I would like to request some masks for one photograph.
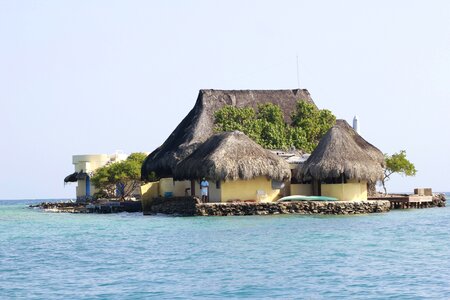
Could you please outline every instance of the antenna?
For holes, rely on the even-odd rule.
[[[300,89],[299,76],[299,63],[298,54],[296,55],[297,65],[297,79],[298,89]]]

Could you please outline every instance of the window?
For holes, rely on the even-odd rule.
[[[271,184],[272,186],[272,188],[273,190],[278,189],[283,189],[285,185],[283,181],[272,180]]]

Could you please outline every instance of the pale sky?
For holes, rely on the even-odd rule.
[[[435,191],[450,191],[450,127],[448,118],[450,108],[450,1],[126,1],[44,1],[0,0],[0,126],[2,133],[0,144],[0,199],[51,198],[75,198],[75,184],[63,186],[63,178],[74,171],[72,154],[112,153],[119,149],[125,152],[152,151],[163,142],[194,105],[199,89],[297,89],[297,54],[299,59],[300,87],[308,89],[318,107],[330,109],[337,117],[351,122],[354,115],[358,114],[363,137],[387,154],[404,149],[418,170],[417,177],[395,177],[387,184],[390,192],[411,192],[416,187],[431,187]]]

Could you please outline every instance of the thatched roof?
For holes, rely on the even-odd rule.
[[[334,178],[339,178],[343,175],[349,179],[366,180],[370,182],[375,182],[383,177],[384,157],[381,151],[366,141],[344,120],[337,120],[335,125],[322,137],[317,147],[305,163],[299,166],[297,173],[297,178],[311,178],[319,180]]]
[[[70,174],[64,178],[64,182],[66,183],[71,182],[77,182],[79,180],[85,180],[88,175],[87,173],[82,170],[79,172],[75,172],[71,174]]]
[[[273,153],[263,148],[248,137],[244,133],[237,131],[231,132],[224,132],[213,135],[190,155],[178,164],[175,171],[174,178],[180,180],[198,179],[205,177],[210,180],[235,180],[239,179],[246,180],[261,176],[266,176],[272,179],[281,181],[290,178],[291,173],[289,166],[284,160]]]
[[[360,147],[373,159],[383,166],[384,169],[385,165],[385,158],[383,153],[376,147],[370,143],[368,142],[363,138],[344,120],[338,120],[340,119],[336,120],[336,125],[346,129],[345,130],[351,135],[352,135],[355,141],[358,145]]]
[[[75,173],[70,174],[64,178],[64,182],[66,183],[71,182],[77,182],[78,180],[77,175],[78,177],[78,172],[73,172]]]
[[[213,134],[214,120],[214,113],[221,108],[227,105],[232,105],[238,107],[251,107],[256,108],[258,104],[271,103],[279,105],[285,116],[286,122],[291,122],[290,117],[295,110],[297,101],[302,100],[314,104],[308,91],[304,89],[295,89],[293,90],[200,90],[196,103],[194,107],[176,128],[163,144],[149,155],[144,162],[142,169],[142,178],[146,179],[151,172],[155,172],[159,177],[171,177],[177,163],[189,155],[201,144],[209,138]]]

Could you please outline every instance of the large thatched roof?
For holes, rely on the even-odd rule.
[[[295,89],[293,90],[200,90],[195,106],[176,128],[163,144],[149,155],[144,162],[142,169],[142,178],[145,180],[150,172],[155,172],[158,176],[165,177],[171,177],[177,163],[192,153],[199,145],[205,141],[213,134],[214,120],[214,112],[227,105],[232,105],[238,107],[251,107],[256,108],[258,104],[269,103],[273,103],[279,105],[284,113],[286,121],[290,123],[290,117],[295,110],[297,101],[302,100],[314,104],[308,91],[304,89]]]
[[[178,164],[175,171],[174,178],[179,180],[192,179],[198,179],[204,177],[210,180],[235,180],[239,179],[246,180],[261,176],[266,176],[271,179],[280,180],[289,179],[291,174],[289,166],[284,160],[273,153],[263,148],[241,132],[236,131],[232,132],[224,132],[213,135],[190,155]]]
[[[299,166],[297,173],[298,179],[307,178],[311,178],[319,180],[334,178],[339,178],[343,175],[347,178],[351,179],[366,180],[370,182],[375,182],[383,177],[384,157],[381,151],[366,141],[344,120],[337,120],[335,125],[326,133],[320,141],[317,147],[305,163]]]

